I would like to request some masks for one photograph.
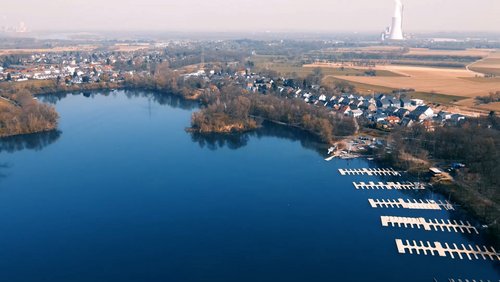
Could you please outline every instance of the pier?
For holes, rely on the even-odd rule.
[[[401,208],[410,209],[433,210],[443,210],[441,209],[450,210],[454,210],[452,204],[447,201],[444,202],[440,201],[437,202],[433,200],[411,200],[397,199],[393,200],[389,199],[388,200],[368,199],[369,202],[372,208]]]
[[[399,253],[402,254],[410,253],[408,254],[429,255],[437,255],[441,257],[450,257],[453,259],[457,258],[463,259],[466,257],[470,260],[482,258],[484,260],[500,261],[500,254],[493,247],[479,246],[478,245],[474,246],[461,244],[460,247],[455,244],[451,247],[446,243],[442,244],[439,242],[435,242],[431,243],[427,240],[425,243],[421,241],[417,242],[414,239],[411,243],[408,239],[404,242],[400,239],[396,239],[396,245]]]
[[[455,220],[452,221],[448,220],[443,220],[433,219],[427,220],[421,217],[417,218],[413,217],[405,217],[385,216],[381,216],[381,220],[382,226],[386,227],[390,226],[395,227],[416,228],[421,229],[428,231],[442,231],[467,233],[472,234],[472,233],[479,234],[478,230],[467,221],[465,223],[462,221],[458,222]]]
[[[353,182],[354,187],[358,190],[425,190],[424,184],[408,182],[403,183],[397,182],[377,182],[379,183],[371,182],[366,183],[364,182]]]
[[[484,280],[480,279],[482,280],[472,279],[456,279],[450,278],[449,277],[448,282],[493,282],[495,281],[488,280]],[[500,280],[498,280],[499,282],[500,282]]]
[[[362,168],[360,169],[340,169],[338,170],[340,174],[344,176],[347,175],[359,175],[378,176],[401,176],[400,172],[393,170],[395,169],[389,168],[380,169],[370,168]]]

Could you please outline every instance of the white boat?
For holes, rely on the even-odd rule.
[[[330,161],[334,159],[335,157],[335,155],[325,158],[325,161]]]

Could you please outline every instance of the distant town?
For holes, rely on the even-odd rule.
[[[198,65],[186,68],[186,65],[200,59],[201,54],[170,54],[159,44],[134,45],[132,49],[126,49],[128,45],[117,45],[127,51],[96,51],[33,52],[32,54],[10,55],[5,56],[0,71],[0,81],[13,82],[52,80],[61,85],[97,84],[101,82],[124,83],[127,77],[137,75],[153,76],[152,67],[167,61],[172,65],[178,64],[184,68],[179,70],[185,80],[192,78],[200,79],[207,84],[214,84],[225,79],[236,81],[241,88],[251,93],[268,94],[272,93],[287,98],[301,99],[306,103],[316,107],[325,107],[330,111],[355,118],[362,117],[370,121],[380,130],[389,130],[396,125],[409,127],[415,123],[422,124],[431,131],[435,126],[458,125],[467,119],[467,115],[455,112],[443,110],[422,99],[411,98],[412,89],[402,89],[394,90],[390,93],[373,93],[369,95],[357,93],[355,87],[342,89],[341,93],[335,94],[320,83],[323,76],[321,67],[316,69],[316,81],[299,78],[295,75],[291,77],[281,74],[267,75],[256,70],[251,56],[242,62],[236,60],[224,63],[227,69],[221,72],[221,62]],[[182,48],[190,44],[185,42],[173,42],[165,45],[175,49]],[[373,70],[362,73],[363,76],[376,76],[377,72]],[[211,65],[217,66],[217,69],[210,69]],[[231,41],[222,43],[230,45]]]

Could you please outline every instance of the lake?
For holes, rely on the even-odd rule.
[[[406,216],[445,219],[470,219],[462,212],[370,208],[368,199],[444,199],[428,191],[362,191],[353,189],[352,181],[401,181],[405,179],[362,176],[340,176],[338,168],[369,168],[377,165],[364,159],[324,161],[325,150],[317,148],[315,139],[297,130],[268,125],[256,132],[225,138],[210,136],[193,136],[184,129],[189,126],[191,113],[199,106],[171,96],[161,96],[144,92],[117,91],[113,92],[43,97],[44,101],[54,103],[61,117],[58,131],[0,140],[0,281],[368,281],[445,281],[449,278],[499,280],[499,263],[485,260],[463,260],[431,256],[398,254],[395,239],[490,245],[483,236],[405,228],[381,227],[380,216]]]

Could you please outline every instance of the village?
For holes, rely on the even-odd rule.
[[[437,126],[451,125],[456,126],[468,118],[462,114],[443,110],[439,107],[434,107],[421,99],[411,99],[411,93],[406,89],[392,93],[373,93],[369,96],[357,94],[355,89],[349,87],[335,92],[321,85],[321,79],[316,79],[315,84],[297,77],[290,78],[278,74],[266,75],[242,62],[232,60],[221,63],[204,64],[203,54],[185,54],[180,57],[178,53],[169,53],[161,47],[153,46],[144,49],[124,52],[106,50],[89,52],[73,52],[35,53],[7,58],[0,68],[0,81],[21,82],[31,80],[53,80],[60,84],[70,85],[93,84],[101,82],[123,83],[127,76],[131,78],[135,75],[150,76],[154,75],[154,67],[164,62],[168,62],[172,65],[178,64],[180,68],[176,69],[184,80],[200,81],[205,85],[215,84],[226,79],[233,81],[249,93],[257,93],[263,95],[274,95],[291,99],[301,99],[312,106],[328,108],[332,113],[337,113],[357,119],[361,119],[372,127],[384,131],[389,131],[397,125],[410,127],[414,124],[423,124],[430,132]],[[184,42],[173,43],[179,48],[196,48]],[[190,62],[199,62],[200,58],[203,64],[186,67]]]
[[[20,56],[17,62],[5,64],[0,69],[0,81],[6,81],[19,82],[31,80],[57,80],[69,84],[76,84],[97,82],[106,77],[111,82],[118,81],[124,73],[123,71],[115,71],[110,64],[114,62],[118,59],[113,54],[96,53],[86,56],[76,53],[69,52],[67,53],[37,53],[27,56]],[[124,60],[130,59],[124,53],[119,59]]]
[[[422,99],[416,99],[406,98],[411,95],[403,90],[401,92],[388,94],[384,93],[373,93],[370,97],[355,93],[355,89],[352,93],[331,94],[321,85],[310,85],[298,79],[282,77],[267,77],[257,73],[252,73],[249,68],[232,74],[225,74],[217,73],[212,70],[208,74],[203,70],[185,75],[185,78],[194,77],[202,78],[207,82],[212,82],[222,79],[224,75],[236,81],[250,93],[258,93],[264,95],[272,94],[287,98],[301,99],[312,106],[328,108],[333,113],[337,113],[357,119],[365,119],[375,128],[385,131],[389,131],[395,126],[399,125],[410,128],[413,124],[423,124],[427,130],[432,131],[435,127],[448,125],[457,126],[466,120],[467,116],[449,111],[445,111],[433,106]]]

